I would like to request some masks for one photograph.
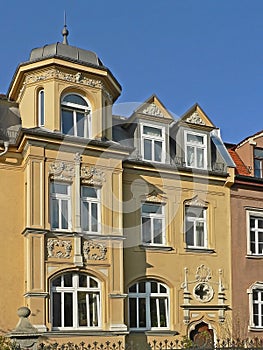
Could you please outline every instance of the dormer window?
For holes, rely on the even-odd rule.
[[[189,167],[202,169],[206,169],[207,167],[207,136],[203,134],[190,131],[185,131],[185,146],[186,162],[186,166]]]
[[[90,137],[90,114],[91,110],[89,104],[84,98],[79,95],[75,94],[69,94],[64,96],[61,103],[61,111],[62,133],[69,135],[83,137],[87,138]]]
[[[263,178],[263,149],[261,148],[255,148],[254,151],[254,176],[259,178]]]
[[[40,89],[38,93],[38,126],[40,126],[40,127],[45,125],[45,120],[44,99],[44,89]]]
[[[153,125],[143,124],[142,127],[142,155],[144,160],[155,162],[164,162],[165,148],[165,132],[164,127],[152,126]]]

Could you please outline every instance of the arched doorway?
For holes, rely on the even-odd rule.
[[[205,347],[210,348],[208,347],[213,347],[214,337],[214,333],[212,329],[204,322],[200,322],[202,323],[197,324],[194,329],[190,332],[190,338],[194,343],[196,346],[201,347]]]

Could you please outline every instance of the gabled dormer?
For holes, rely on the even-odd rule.
[[[220,136],[220,132],[211,121],[199,105],[197,103],[186,112],[171,129],[171,154],[174,165],[181,166],[191,169],[209,170],[222,172],[226,170],[226,166],[234,166],[234,163],[232,162]]]
[[[169,127],[174,121],[174,119],[170,112],[166,109],[156,95],[153,95],[139,106],[127,120],[127,122],[124,127],[128,132],[129,136],[133,139],[133,145],[135,149],[131,157],[135,157],[144,161],[154,163],[170,163],[169,148]]]
[[[15,73],[8,91],[9,99],[18,103],[22,120],[22,128],[33,128],[38,127],[68,135],[93,139],[105,137],[111,140],[112,120],[111,106],[121,93],[121,86],[109,70],[101,61],[94,52],[85,50],[69,45],[67,41],[68,30],[63,31],[64,38],[63,43],[56,43],[31,50],[29,61],[20,64]]]

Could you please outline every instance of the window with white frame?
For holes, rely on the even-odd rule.
[[[53,329],[63,329],[94,328],[101,326],[101,286],[99,280],[86,274],[80,273],[69,273],[71,272],[58,276],[51,280],[51,321]]]
[[[261,212],[251,211],[247,211],[248,233],[248,254],[255,255],[262,255],[263,257],[263,211]]]
[[[259,178],[263,178],[263,149],[261,148],[255,148],[254,151],[254,176]]]
[[[207,248],[207,236],[206,209],[208,208],[201,207],[189,206],[185,206],[185,229],[186,243],[187,247],[194,248]]]
[[[207,137],[206,135],[194,132],[185,131],[185,146],[186,162],[186,166],[189,167],[202,169],[206,169],[207,167]]]
[[[160,127],[149,125],[143,124],[141,125],[142,135],[142,155],[144,160],[147,160],[155,162],[164,162],[165,160],[165,129],[164,127]]]
[[[148,244],[152,245],[157,244],[165,244],[165,225],[164,206],[163,204],[146,202],[142,204],[141,213],[142,237],[142,241],[144,244]]]
[[[100,190],[97,188],[90,186],[81,186],[81,226],[83,231],[96,233],[100,232]]]
[[[61,117],[62,131],[64,134],[89,138],[90,136],[90,124],[91,126],[90,118],[90,114],[91,110],[89,105],[87,101],[81,96],[76,94],[69,94],[64,96],[61,102]]]
[[[169,329],[169,290],[166,285],[156,281],[142,281],[132,285],[129,289],[129,325],[130,329],[137,330],[164,329]]]
[[[50,200],[51,222],[51,228],[59,230],[69,230],[71,227],[71,202],[70,185],[65,183],[58,182],[52,181],[50,184]]]
[[[38,126],[44,126],[45,124],[45,110],[44,106],[45,98],[44,89],[40,89],[38,93]]]

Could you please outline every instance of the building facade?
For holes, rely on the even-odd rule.
[[[263,133],[260,132],[245,139],[237,145],[228,145],[229,151],[236,165],[236,172],[234,185],[231,188],[231,210],[232,226],[231,230],[232,250],[232,261],[233,327],[234,334],[238,337],[242,338],[251,337],[260,337],[263,329],[263,308],[262,304],[263,296],[263,272],[262,268],[263,246],[263,179],[262,173],[263,151]]]
[[[28,61],[19,65],[13,77],[6,97],[0,96],[0,121],[2,148],[0,155],[0,176],[2,187],[0,201],[2,220],[0,236],[5,247],[0,258],[4,270],[1,276],[1,305],[2,315],[0,327],[4,333],[12,330],[17,322],[16,309],[23,305],[31,309],[30,321],[47,339],[63,342],[71,341],[77,343],[84,339],[102,342],[113,341],[147,343],[152,341],[188,337],[195,342],[209,341],[231,334],[232,307],[231,242],[230,189],[234,182],[235,164],[220,137],[220,131],[197,103],[177,121],[154,94],[126,118],[112,114],[112,106],[121,93],[121,86],[112,73],[93,52],[68,45],[66,29],[63,43],[51,44],[32,50]]]

